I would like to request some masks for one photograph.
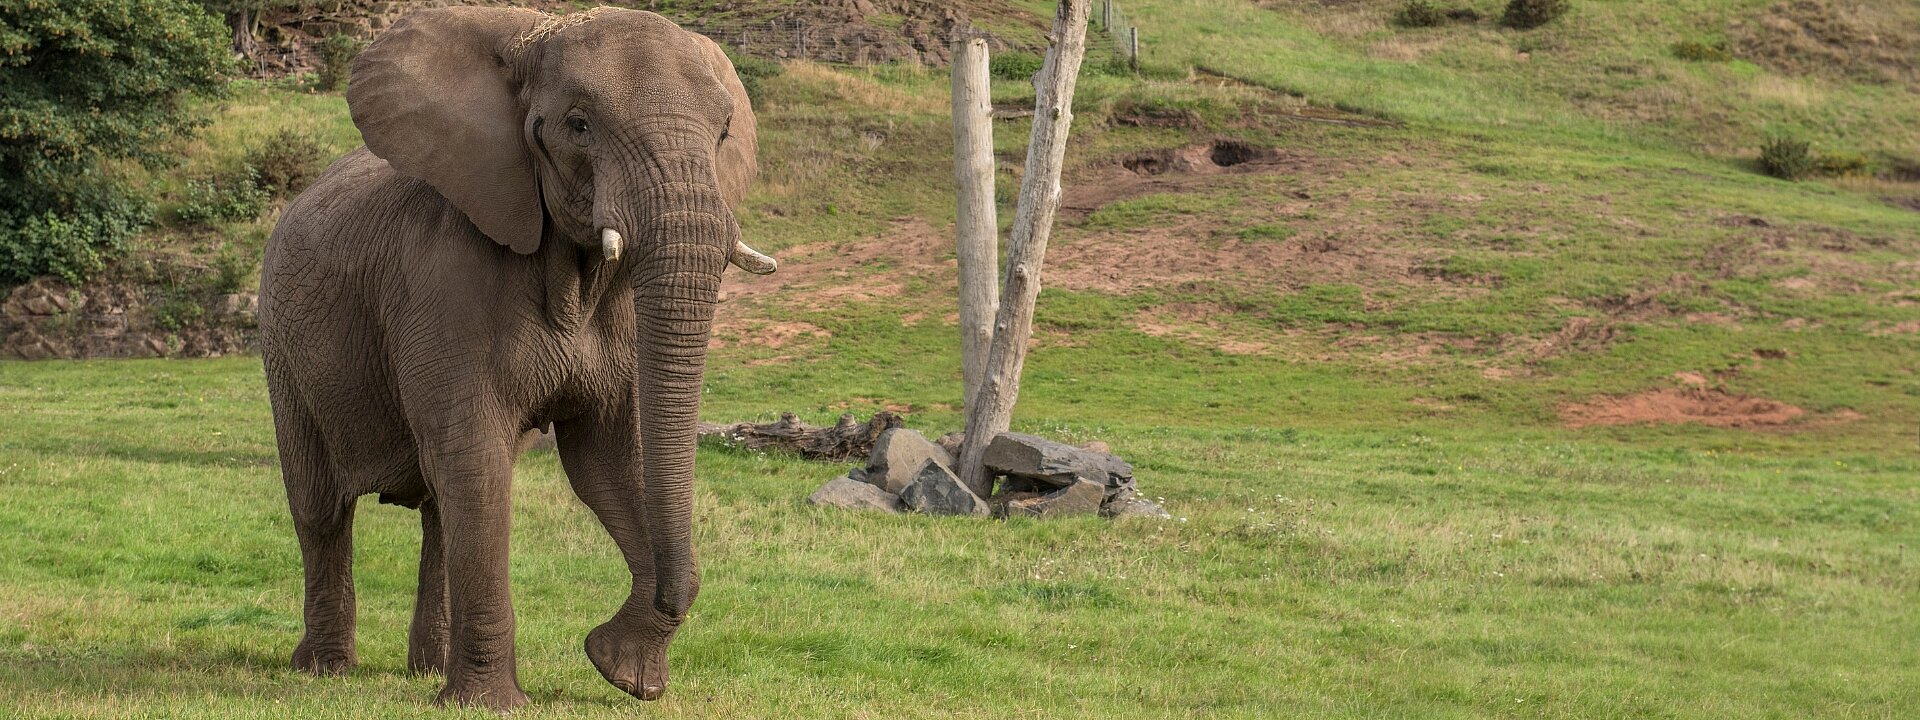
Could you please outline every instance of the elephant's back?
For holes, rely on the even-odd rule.
[[[405,244],[401,239],[422,233],[422,223],[436,220],[447,204],[431,187],[394,171],[386,162],[362,147],[340,158],[286,207],[269,239],[262,264],[260,323],[264,342],[270,349],[277,335],[301,325],[341,321],[340,316],[376,301],[387,278],[397,270]]]

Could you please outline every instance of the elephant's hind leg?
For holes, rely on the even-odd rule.
[[[352,570],[352,529],[356,498],[340,489],[319,434],[305,414],[291,407],[275,414],[284,482],[304,563],[304,609],[305,633],[293,655],[294,668],[321,675],[344,673],[358,664],[355,642],[356,606]]]
[[[416,603],[409,636],[408,667],[414,673],[445,672],[449,645],[450,619],[445,567],[445,554],[438,504],[430,498],[420,508],[422,523],[422,539]]]

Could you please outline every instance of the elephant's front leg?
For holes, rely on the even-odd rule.
[[[449,428],[444,437],[435,438],[422,453],[439,508],[440,532],[445,546],[444,563],[451,627],[445,668],[447,683],[438,700],[505,711],[525,705],[528,700],[518,684],[515,653],[515,621],[509,586],[510,484],[515,433],[509,428],[490,427],[490,423],[476,421]]]
[[[648,500],[644,487],[637,435],[631,416],[581,418],[556,426],[562,464],[577,495],[592,510],[615,541],[626,560],[632,580],[630,595],[611,620],[590,631],[585,644],[586,653],[604,678],[619,689],[643,700],[659,699],[668,681],[667,649],[677,631],[680,619],[668,617],[654,608],[655,564],[645,531],[643,506]],[[689,571],[689,603],[698,590],[698,571]]]

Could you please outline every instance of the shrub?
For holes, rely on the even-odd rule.
[[[365,41],[343,34],[335,34],[325,38],[318,46],[321,63],[315,83],[318,90],[331,91],[344,89],[349,78],[351,61],[365,46]]]
[[[1693,40],[1687,40],[1675,44],[1672,49],[1672,54],[1679,59],[1698,62],[1723,62],[1730,61],[1733,57],[1723,42],[1710,43]]]
[[[1570,6],[1569,0],[1510,0],[1502,17],[1502,24],[1515,29],[1530,29],[1540,27],[1557,19],[1566,13]]]
[[[1040,56],[1028,53],[1010,52],[992,56],[989,60],[989,72],[992,78],[1007,80],[1029,80],[1042,69],[1044,61]]]
[[[1869,163],[1868,159],[1862,154],[1846,152],[1828,152],[1819,154],[1814,167],[1818,173],[1825,176],[1850,176],[1867,174]]]
[[[260,215],[270,198],[268,192],[262,189],[258,173],[251,167],[243,166],[237,170],[188,181],[183,198],[175,213],[182,222],[201,225],[252,220]]]
[[[1444,24],[1449,20],[1448,13],[1431,0],[1408,0],[1396,11],[1392,19],[1393,24],[1403,27],[1415,28],[1436,27]]]
[[[729,50],[727,54],[751,102],[757,106],[764,90],[763,80],[780,76],[784,71],[784,65],[776,61],[753,56],[736,54]]]
[[[103,170],[106,160],[132,159],[154,168],[166,163],[168,142],[203,124],[208,104],[190,101],[196,95],[219,95],[224,89],[223,76],[233,65],[227,29],[189,0],[92,0],[76,3],[0,2],[0,138],[0,282],[12,282],[51,272],[78,283],[117,253],[151,216],[151,207]]]
[[[1808,143],[1783,136],[1778,136],[1768,140],[1761,148],[1759,161],[1761,169],[1765,174],[1778,178],[1789,180],[1797,180],[1811,175],[1816,169],[1816,163]]]
[[[77,286],[125,251],[129,241],[146,223],[152,210],[145,202],[117,197],[104,204],[78,212],[45,212],[10,223],[0,233],[0,282],[22,282],[38,275],[56,275],[71,285]]]
[[[244,160],[246,165],[254,169],[259,188],[271,197],[286,197],[303,189],[318,173],[324,152],[317,140],[310,135],[290,129],[282,129],[273,135],[263,144],[248,150]]]

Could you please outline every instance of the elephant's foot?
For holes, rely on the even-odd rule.
[[[447,639],[443,636],[436,640],[429,638],[424,640],[417,638],[410,642],[407,659],[407,665],[410,672],[423,675],[433,673],[445,674],[448,654]]]
[[[491,681],[476,681],[460,682],[451,680],[438,696],[436,702],[442,705],[485,708],[503,714],[511,712],[528,704],[530,700],[512,678],[501,678]]]
[[[344,675],[358,664],[357,653],[350,642],[320,641],[307,636],[299,643],[293,655],[292,665],[297,670],[320,676]]]
[[[586,654],[603,677],[618,689],[644,701],[656,700],[663,695],[668,681],[667,648],[679,624],[651,611],[649,620],[633,622],[617,617],[590,632],[585,643]]]

